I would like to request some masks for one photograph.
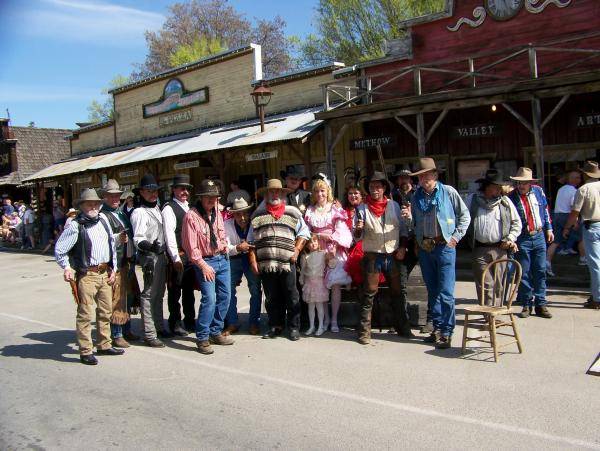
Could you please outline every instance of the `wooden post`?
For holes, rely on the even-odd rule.
[[[331,127],[328,122],[326,122],[324,131],[325,153],[326,158],[327,174],[331,181],[332,180],[333,170],[333,163],[332,132]]]
[[[426,143],[425,134],[424,115],[423,113],[419,113],[416,115],[417,129],[418,153],[419,157],[425,157],[425,148]]]
[[[541,107],[540,98],[535,97],[531,100],[532,110],[532,126],[536,152],[536,157],[537,175],[540,181],[540,185],[545,189],[544,164],[544,153],[542,132]]]

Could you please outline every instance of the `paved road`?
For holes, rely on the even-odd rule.
[[[284,339],[266,340],[243,334],[237,336],[235,346],[217,349],[213,356],[198,355],[191,337],[170,341],[166,349],[157,350],[135,345],[120,357],[101,357],[97,367],[81,366],[75,346],[73,302],[56,264],[48,257],[0,252],[3,290],[0,305],[0,449],[366,449],[582,449],[600,449],[598,414],[600,407],[600,378],[584,374],[600,348],[600,313],[579,308],[584,296],[555,292],[550,296],[554,320],[534,318],[520,321],[525,354],[505,353],[495,365],[487,353],[462,359],[457,348],[440,352],[418,340],[407,341],[381,333],[370,347],[355,344],[352,330],[293,342]],[[475,292],[470,284],[459,283],[456,296],[472,300]],[[248,306],[244,295],[240,306]],[[457,326],[456,337],[463,331]]]

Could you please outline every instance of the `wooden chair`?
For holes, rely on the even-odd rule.
[[[462,345],[462,355],[466,350],[467,341],[478,341],[491,344],[494,354],[494,361],[498,362],[498,349],[516,343],[520,354],[523,352],[522,346],[516,326],[512,304],[516,297],[521,279],[522,269],[520,264],[516,260],[504,258],[492,261],[484,269],[481,281],[480,296],[480,305],[465,307],[465,315]],[[468,337],[468,327],[476,328],[483,330],[489,330],[489,336]],[[508,342],[499,344],[498,339],[499,335],[515,338]],[[511,327],[513,333],[497,332],[501,327]],[[488,276],[491,276],[491,284],[486,287],[485,281]],[[468,316],[481,315],[482,319],[473,319]],[[491,305],[485,305],[486,298],[491,301]],[[508,317],[510,320],[505,320],[501,317]]]

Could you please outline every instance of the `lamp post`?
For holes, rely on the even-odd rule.
[[[261,84],[255,88],[251,94],[254,103],[258,110],[259,118],[260,118],[261,132],[265,132],[264,117],[264,109],[269,103],[273,94],[271,90],[264,84]]]

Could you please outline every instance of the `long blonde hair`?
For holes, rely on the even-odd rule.
[[[326,189],[327,193],[327,202],[329,203],[333,202],[333,195],[331,187],[325,181],[321,179],[316,179],[312,185],[311,198],[311,204],[314,205],[317,203],[315,192],[321,189]]]

